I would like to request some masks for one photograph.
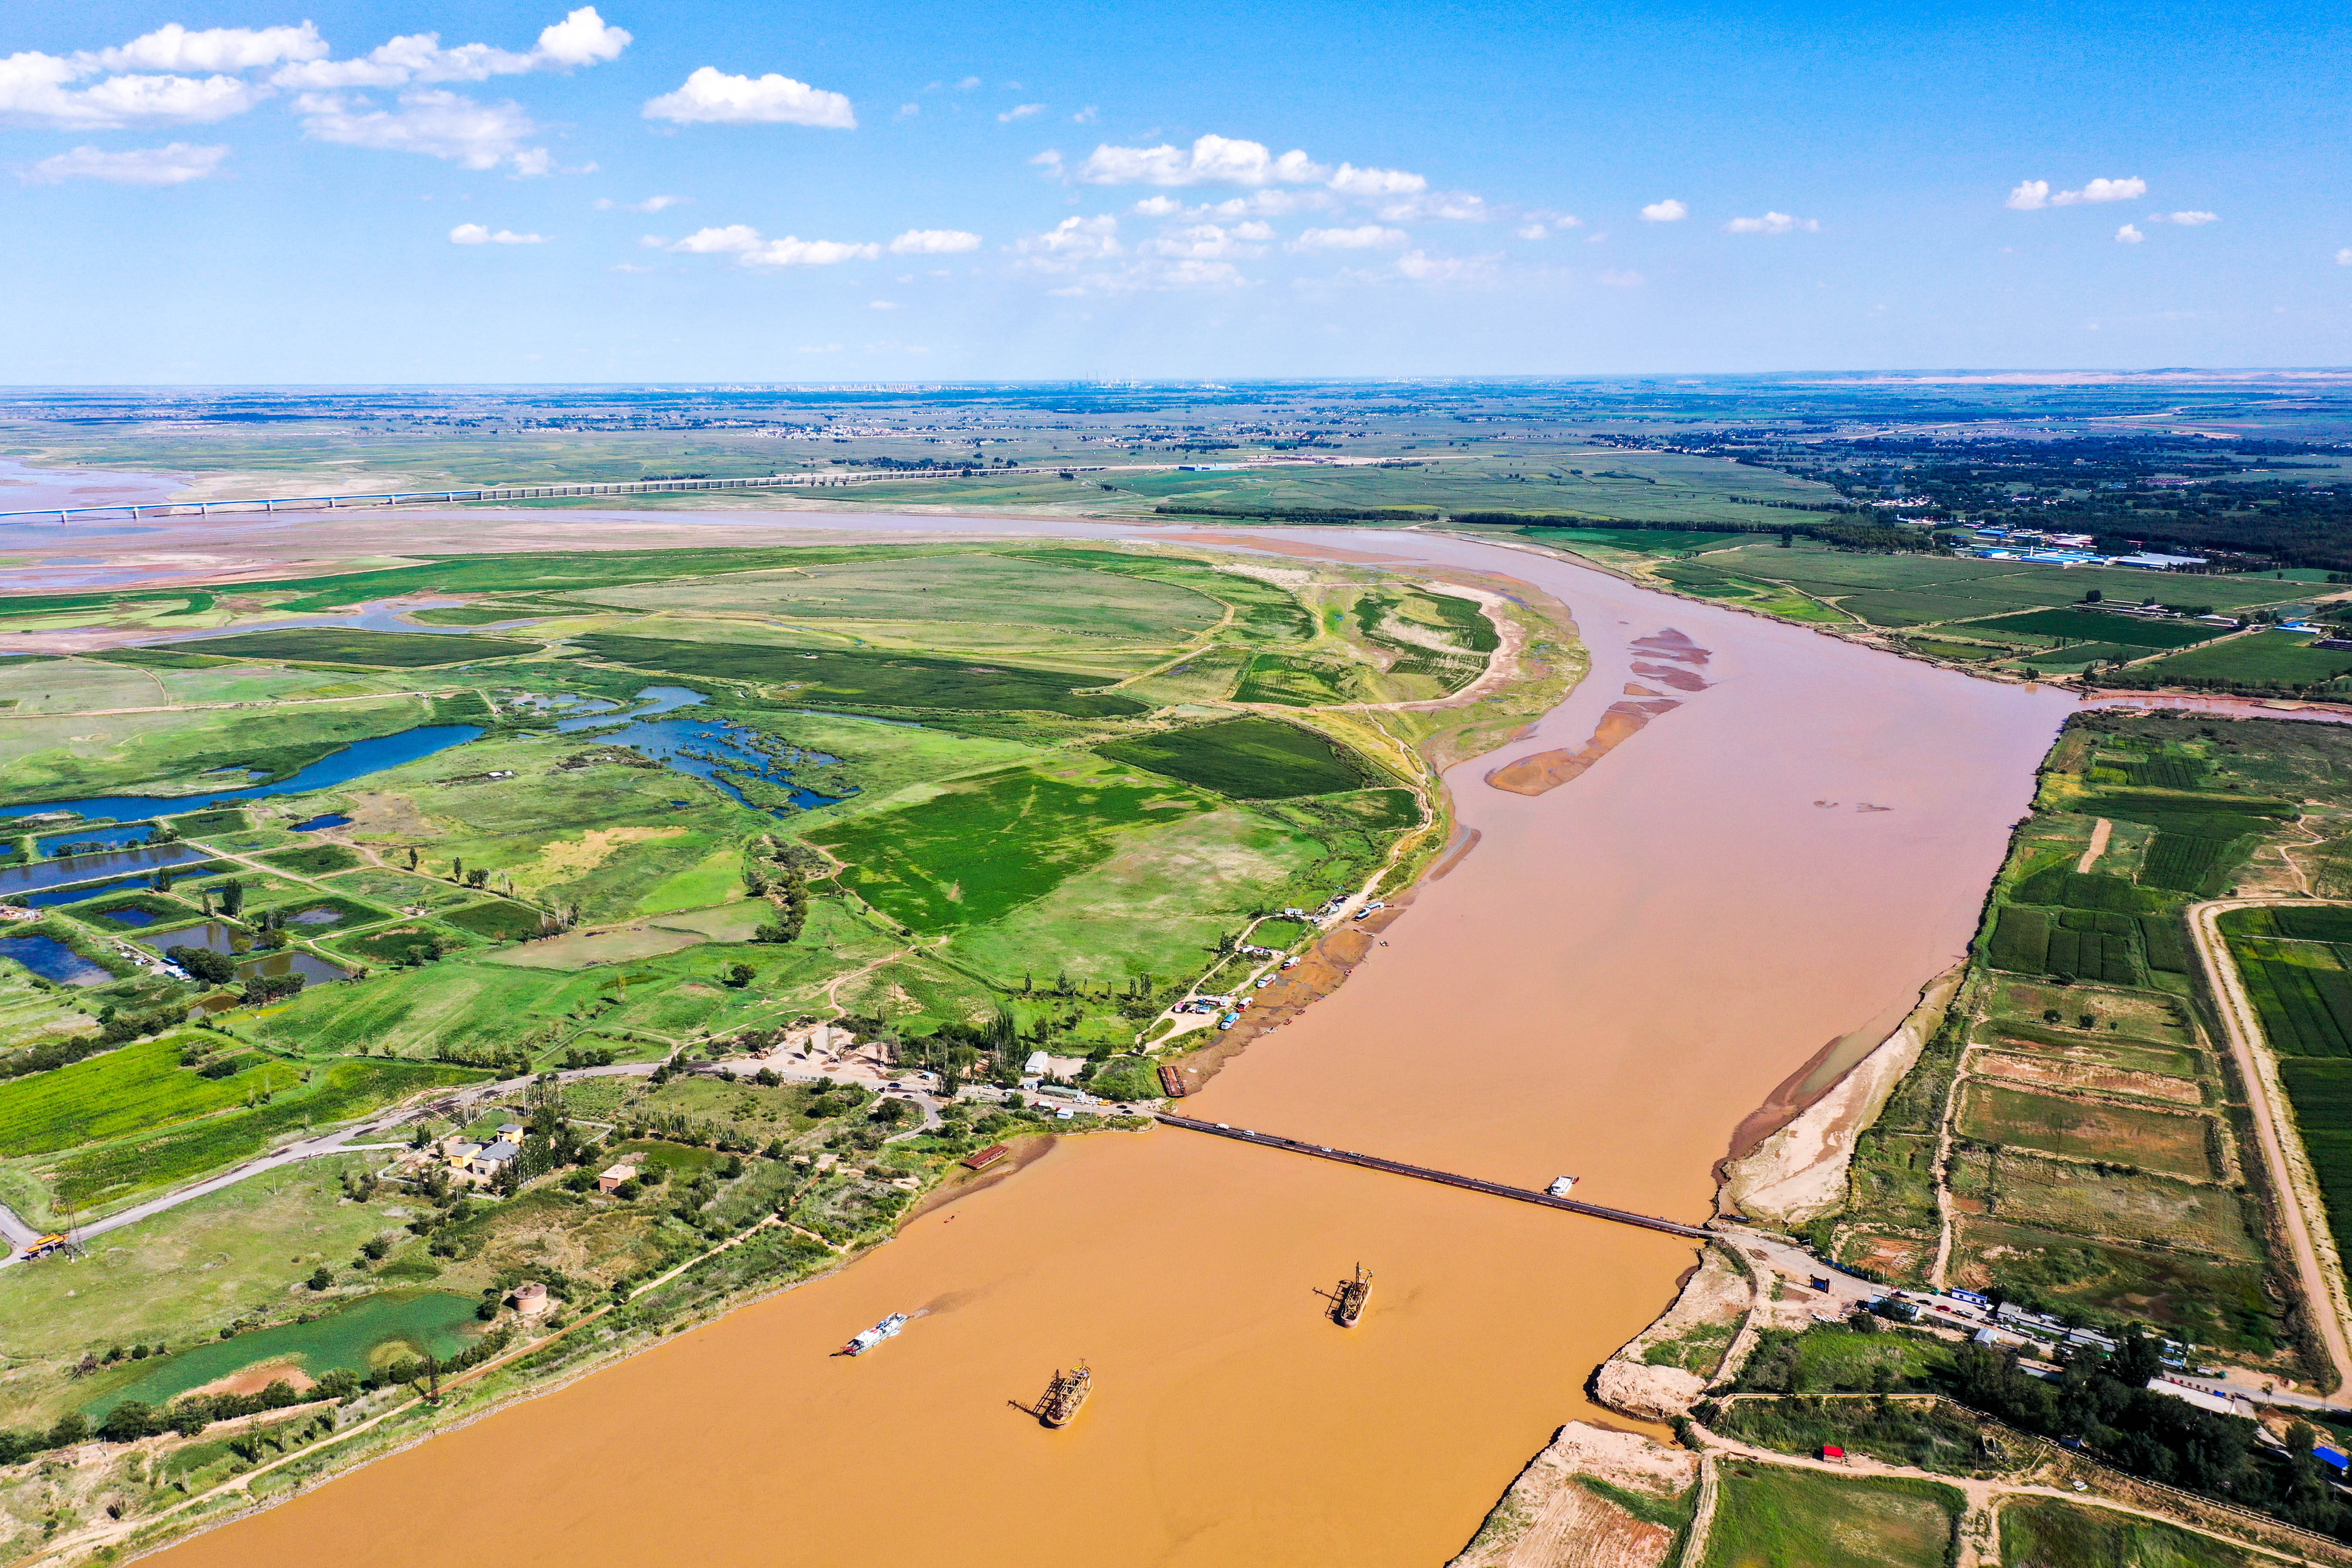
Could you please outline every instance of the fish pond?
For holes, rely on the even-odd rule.
[[[197,1345],[163,1358],[147,1374],[100,1397],[84,1409],[95,1420],[128,1399],[160,1406],[184,1394],[251,1368],[294,1367],[314,1380],[335,1369],[363,1376],[377,1365],[408,1356],[449,1356],[466,1348],[477,1325],[475,1299],[446,1291],[394,1291],[371,1295],[306,1323],[288,1324]]]
[[[71,811],[85,817],[118,821],[138,820],[162,814],[191,811],[227,802],[302,794],[346,784],[362,776],[413,762],[478,738],[485,731],[478,725],[425,725],[391,735],[363,740],[306,766],[281,782],[194,795],[168,796],[104,796],[0,807],[0,818]]]
[[[84,957],[65,943],[47,935],[26,934],[0,938],[0,959],[15,962],[45,978],[64,984],[87,985],[103,983],[114,977],[105,968]]]

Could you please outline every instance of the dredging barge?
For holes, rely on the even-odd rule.
[[[1353,1279],[1341,1280],[1333,1300],[1332,1319],[1341,1327],[1354,1328],[1360,1320],[1370,1293],[1372,1274],[1360,1264],[1356,1265]]]
[[[1082,1361],[1074,1371],[1057,1370],[1037,1408],[1038,1419],[1050,1428],[1066,1427],[1076,1416],[1090,1394],[1091,1372]]]

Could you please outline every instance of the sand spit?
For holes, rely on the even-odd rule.
[[[1842,1200],[1858,1134],[1873,1123],[1941,1021],[1965,973],[1965,966],[1957,966],[1928,984],[1915,1008],[1879,1046],[1749,1152],[1724,1163],[1719,1210],[1783,1227],[1800,1226],[1836,1206]]]
[[[1691,1489],[1698,1476],[1698,1457],[1633,1434],[1572,1421],[1528,1465],[1486,1519],[1477,1535],[1447,1568],[1661,1568],[1676,1540],[1675,1531],[1641,1520],[1579,1480],[1584,1477],[1660,1500],[1678,1498]]]
[[[1602,1364],[1594,1377],[1594,1394],[1607,1406],[1641,1418],[1664,1421],[1686,1413],[1716,1376],[1734,1342],[1739,1322],[1757,1304],[1756,1285],[1744,1266],[1722,1244],[1709,1245],[1665,1311]]]
[[[1620,701],[1605,710],[1585,747],[1573,751],[1563,749],[1534,753],[1489,772],[1484,781],[1494,788],[1525,795],[1540,795],[1577,778],[1615,747],[1634,735],[1654,718],[1680,705],[1676,700],[1662,698],[1647,701]]]

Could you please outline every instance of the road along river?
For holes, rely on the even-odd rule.
[[[1458,1550],[1509,1479],[1564,1419],[1607,1418],[1580,1392],[1594,1365],[1662,1309],[1696,1255],[1686,1240],[1165,1129],[1072,1141],[1010,1178],[926,1215],[857,1265],[171,1551],[173,1568],[402,1567],[445,1553],[583,1568],[801,1563],[843,1568],[1276,1564],[1324,1561],[1430,1568]],[[1666,597],[1542,554],[1418,533],[1351,534],[1334,543],[1409,563],[1521,577],[1570,605],[1593,658],[1591,676],[1528,738],[1448,776],[1475,850],[1419,896],[1339,992],[1244,1052],[1184,1111],[1522,1186],[1576,1173],[1580,1200],[1694,1221],[1711,1210],[1711,1170],[1743,1117],[1833,1040],[1880,1037],[1963,948],[2070,696],[1977,680],[1738,612]],[[1484,783],[1497,763],[1588,745],[1612,703],[1676,701],[1565,784],[1529,795]],[[1014,1408],[1081,1356],[1095,1369],[1094,1397],[1071,1429],[1049,1432]],[[1360,1260],[1378,1279],[1361,1327],[1336,1329],[1318,1295]],[[900,1337],[856,1361],[829,1352],[887,1312],[929,1308]],[[1233,537],[1293,550],[1328,536],[1304,531]]]

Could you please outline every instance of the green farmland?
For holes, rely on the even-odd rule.
[[[1733,1461],[1724,1465],[1715,1521],[1709,1531],[1704,1568],[1943,1568],[1964,1499],[1958,1489],[1924,1481],[1850,1479],[1761,1463]]]
[[[2265,630],[2154,661],[2139,673],[2157,680],[2208,681],[2293,687],[2326,681],[2352,671],[2352,649],[2319,649],[2311,645],[2318,639],[2308,634]]]
[[[647,671],[789,685],[803,700],[821,706],[838,703],[897,709],[967,710],[1030,710],[1078,717],[1115,717],[1144,711],[1144,704],[1113,694],[1081,694],[1073,688],[1103,683],[1097,679],[1065,672],[1010,669],[917,656],[803,649],[726,642],[683,641],[599,633],[576,639],[593,656]]]
[[[377,632],[348,628],[313,628],[246,633],[205,641],[202,646],[215,655],[237,658],[404,668],[452,665],[477,659],[499,658],[537,652],[542,645],[488,637]]]
[[[1181,728],[1147,738],[1113,742],[1099,749],[1105,756],[1241,799],[1283,798],[1336,793],[1363,787],[1370,772],[1369,763],[1317,733],[1276,720],[1242,716],[1212,724]]]

